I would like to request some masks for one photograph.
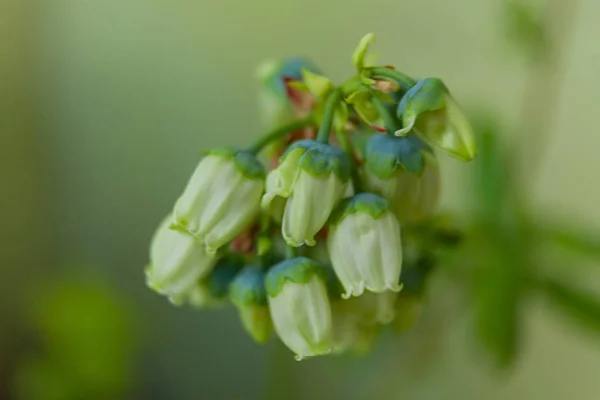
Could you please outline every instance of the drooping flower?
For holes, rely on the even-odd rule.
[[[365,147],[364,183],[367,190],[383,197],[388,200],[395,214],[401,222],[413,222],[431,216],[434,212],[437,206],[441,184],[438,164],[430,148],[414,135],[403,137],[377,134],[370,137]]]
[[[476,155],[476,149],[472,127],[462,111],[442,81],[436,78],[425,78],[408,90],[398,105],[397,116],[403,120],[403,128],[397,131],[396,135],[405,135],[412,131],[414,131],[428,142],[437,146],[449,154],[463,161],[471,161]]]
[[[335,211],[331,219],[328,240],[328,248],[333,267],[345,291],[342,297],[359,296],[367,289],[372,292],[379,293],[389,290],[397,292],[402,288],[399,284],[402,262],[402,247],[399,222],[391,210],[389,202],[381,197],[371,193],[360,193],[351,198],[344,200]]]
[[[178,200],[174,208],[172,226],[177,229],[190,234],[206,244],[207,251],[212,252],[232,240],[253,222],[260,209],[260,199],[264,191],[265,183],[265,172],[263,167],[252,153],[231,148],[225,148],[210,151],[206,157],[199,163],[184,192]]]
[[[171,216],[168,216],[160,225],[152,240],[150,250],[150,263],[146,268],[147,283],[149,287],[159,293],[170,297],[174,303],[179,303],[181,298],[202,278],[210,273],[217,260],[214,256],[207,254],[205,247],[190,236],[174,230],[170,229]]]
[[[329,354],[332,350],[332,328],[331,311],[326,287],[327,273],[324,267],[312,260],[301,257],[287,260],[275,266],[267,273],[266,286],[271,316],[276,332],[286,346],[294,352],[298,360],[308,357]]]
[[[259,267],[253,266],[248,266],[241,271],[232,283],[230,289],[230,298],[239,311],[240,318],[245,329],[257,343],[264,343],[269,339],[272,329],[272,324],[268,307],[267,295],[265,287],[265,273]]]
[[[336,147],[310,140],[304,140],[292,144],[281,158],[279,167],[270,172],[268,179],[268,187],[262,201],[263,208],[273,214],[282,218],[282,234],[287,243],[291,246],[297,247],[305,244],[312,246],[316,243],[314,237],[325,224],[331,212],[344,195],[348,187],[350,175],[350,160],[346,153]],[[283,216],[280,214],[283,207]]]

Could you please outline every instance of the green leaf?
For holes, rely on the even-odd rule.
[[[548,37],[548,30],[542,19],[540,11],[523,0],[509,0],[504,2],[504,19],[506,32],[508,40],[516,47],[528,54],[537,58],[545,56],[549,49],[550,41]]]
[[[501,224],[508,211],[507,207],[512,193],[518,193],[515,182],[511,180],[511,166],[507,157],[505,148],[499,139],[499,135],[496,126],[491,122],[481,122],[478,127],[478,145],[480,156],[474,163],[472,189],[466,193],[472,193],[471,206],[473,217],[481,223],[490,224]]]
[[[484,346],[494,354],[498,365],[502,367],[508,367],[513,363],[518,353],[520,337],[520,308],[523,297],[524,277],[527,273],[528,267],[525,261],[525,254],[518,236],[514,238],[497,230],[486,229],[470,232],[472,236],[472,245],[469,251],[471,255],[475,255],[478,268],[474,271],[473,290],[475,310],[475,318],[478,334]]]
[[[356,67],[359,72],[365,67],[365,56],[368,50],[370,45],[375,42],[375,33],[368,33],[361,39],[359,43],[352,56],[352,62]]]
[[[541,283],[541,288],[547,297],[563,314],[587,328],[600,334],[600,299],[586,292],[559,281],[549,279]]]
[[[572,224],[564,224],[553,222],[539,227],[540,234],[547,240],[554,244],[567,250],[600,260],[600,235],[596,232],[592,232],[580,226],[575,226]]]

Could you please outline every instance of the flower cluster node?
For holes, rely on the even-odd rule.
[[[401,331],[414,322],[429,274],[436,267],[439,254],[449,243],[439,231],[448,232],[448,222],[435,214],[440,193],[440,169],[435,155],[436,149],[465,162],[476,156],[471,126],[441,80],[434,78],[416,80],[391,67],[375,66],[367,53],[375,37],[371,33],[362,39],[352,58],[358,74],[337,87],[305,58],[265,62],[259,73],[262,86],[260,100],[265,122],[271,130],[248,148],[226,147],[207,151],[168,216],[162,221],[150,245],[150,264],[146,269],[147,285],[176,305],[189,304],[197,308],[236,306],[243,327],[256,342],[264,343],[275,333],[299,360],[321,355],[368,351],[380,330],[389,325]]]

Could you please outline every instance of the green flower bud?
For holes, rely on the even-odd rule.
[[[395,138],[385,135],[374,135],[368,142],[366,152],[366,161],[363,171],[363,177],[366,189],[383,197],[389,201],[394,212],[401,222],[414,222],[432,215],[435,211],[438,203],[441,183],[438,164],[435,158],[417,138],[413,136]],[[403,142],[394,142],[395,139],[410,140]]]
[[[318,74],[319,70],[310,60],[300,57],[293,57],[280,60],[273,59],[263,62],[259,67],[257,71],[257,76],[260,80],[259,103],[263,124],[270,129],[292,121],[297,116],[292,103],[287,92],[285,79],[291,79],[299,81],[303,79],[302,71],[307,71]]]
[[[316,244],[314,237],[327,221],[331,212],[347,191],[350,177],[350,161],[347,155],[340,149],[329,145],[310,140],[304,140],[292,144],[281,158],[279,167],[271,171],[267,180],[268,184],[266,193],[263,197],[262,204],[263,208],[273,215],[282,219],[282,234],[287,243],[291,246],[298,247],[304,244],[311,246]]]
[[[371,193],[362,193],[343,201],[337,208],[332,216],[328,240],[328,248],[333,267],[340,281],[346,292],[342,297],[359,296],[367,289],[372,292],[379,293],[389,290],[396,292],[402,290],[399,284],[402,262],[402,247],[399,222],[391,210],[389,202],[381,197]]]
[[[240,272],[232,283],[230,289],[230,298],[239,310],[239,314],[243,325],[246,330],[257,343],[264,343],[269,339],[272,329],[272,324],[268,307],[267,295],[265,287],[265,273],[259,268],[251,266],[245,268]]]
[[[201,279],[187,292],[178,299],[180,303],[188,303],[193,306],[198,308],[217,307],[225,304],[227,299],[230,284],[243,266],[243,260],[241,257],[229,256],[219,260],[210,274],[206,277]]]
[[[469,122],[456,102],[449,93],[442,81],[436,78],[425,78],[408,90],[398,105],[397,116],[402,119],[404,128],[397,131],[396,135],[404,135],[413,130],[427,141],[439,147],[451,155],[463,161],[471,161],[476,155],[476,149],[473,131]]]
[[[307,258],[295,258],[283,262],[277,265],[267,273],[266,288],[268,295],[269,307],[275,330],[285,345],[295,353],[297,361],[307,357],[329,354],[332,350],[332,326],[331,311],[326,286],[327,272],[323,266]]]
[[[199,164],[191,178],[184,192],[175,205],[173,217],[173,227],[188,233],[205,243],[208,251],[212,252],[232,240],[252,223],[260,209],[260,199],[264,190],[264,169],[254,155],[244,151],[240,151],[230,148],[224,148],[211,151]]]
[[[147,285],[159,293],[170,297],[175,302],[195,285],[198,280],[208,275],[212,269],[217,259],[206,252],[204,247],[196,242],[193,237],[186,235],[169,228],[171,216],[168,216],[160,225],[152,240],[150,250],[150,264],[146,269]]]

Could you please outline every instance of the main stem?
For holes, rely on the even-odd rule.
[[[340,89],[336,88],[329,95],[326,101],[324,113],[323,117],[322,122],[317,135],[316,140],[321,143],[328,143],[331,130],[335,113],[338,106],[342,98],[342,93]]]
[[[312,116],[304,119],[297,120],[277,128],[261,137],[252,145],[248,149],[248,151],[254,154],[258,153],[271,142],[283,136],[299,129],[304,128],[313,124],[313,120]]]
[[[362,192],[364,189],[361,178],[358,172],[358,168],[354,159],[355,155],[353,146],[347,136],[345,132],[336,131],[335,134],[341,149],[352,159],[351,168],[351,177],[354,190],[355,194]]]

